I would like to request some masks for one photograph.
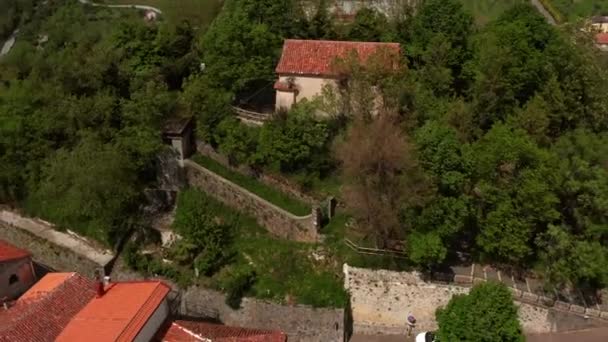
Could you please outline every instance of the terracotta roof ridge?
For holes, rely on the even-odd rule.
[[[148,297],[145,302],[117,337],[116,341],[130,341],[134,339],[144,327],[146,322],[148,321],[162,302],[162,298],[166,297],[166,292],[158,303],[158,298],[165,291],[169,292],[171,288],[163,282],[159,280],[160,281],[156,281],[156,287]],[[150,283],[150,281],[141,281],[139,282],[132,282],[135,283]],[[148,312],[148,309],[153,309],[152,312]],[[137,328],[140,323],[144,323],[138,328]],[[130,337],[130,333],[134,333],[134,335]]]
[[[384,42],[362,41],[356,41],[340,40],[308,39],[284,39],[284,42],[292,41],[293,42],[300,42],[323,43],[333,43],[350,44],[357,45],[361,44],[378,45],[400,45],[400,43],[396,42]]]
[[[200,335],[202,334],[198,334],[183,326],[176,322],[172,322],[172,325],[175,325],[176,327],[192,337],[200,341],[207,342],[213,342],[211,339],[205,338]]]

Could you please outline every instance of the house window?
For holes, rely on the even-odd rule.
[[[18,276],[15,274],[14,274],[9,277],[9,285],[13,285],[13,284],[18,282],[19,280]]]

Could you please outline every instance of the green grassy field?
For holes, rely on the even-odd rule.
[[[471,12],[474,15],[476,23],[483,25],[499,16],[502,13],[513,5],[516,4],[526,2],[526,0],[461,0],[465,8]]]
[[[548,2],[552,3],[556,10],[560,12],[562,16],[570,21],[575,20],[578,18],[585,18],[596,15],[608,15],[608,0],[551,0]]]
[[[211,159],[207,157],[198,154],[192,157],[195,162],[213,172],[233,182],[270,202],[279,207],[295,215],[304,216],[311,213],[311,208],[309,205],[289,196],[288,195],[262,183],[255,179],[231,170]]]
[[[291,299],[297,303],[311,305],[319,307],[344,307],[347,301],[347,296],[342,286],[341,273],[341,264],[323,260],[317,261],[310,257],[319,246],[315,244],[303,243],[274,238],[251,217],[226,206],[207,195],[199,192],[210,205],[210,211],[224,222],[232,222],[233,236],[229,245],[225,246],[228,253],[233,255],[231,262],[226,265],[217,273],[212,276],[210,285],[214,287],[221,287],[222,279],[229,275],[232,270],[244,267],[250,267],[254,269],[256,276],[256,281],[245,295],[259,298],[269,299],[276,302],[285,302]]]
[[[168,21],[172,23],[178,23],[184,20],[188,20],[192,25],[204,28],[210,24],[218,13],[223,3],[223,0],[104,0],[103,3],[114,4],[132,4],[153,6],[162,10]]]

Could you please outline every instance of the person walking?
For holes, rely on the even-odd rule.
[[[410,337],[412,332],[415,327],[416,323],[416,318],[411,314],[412,313],[408,314],[406,322],[407,324],[407,336]]]

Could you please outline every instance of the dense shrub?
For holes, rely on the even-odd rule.
[[[238,267],[230,270],[221,281],[220,285],[226,294],[226,304],[235,309],[239,308],[243,297],[255,282],[256,278],[255,272],[249,265],[241,265]]]
[[[178,208],[173,226],[178,234],[182,236],[183,240],[177,243],[173,250],[175,255],[181,264],[189,264],[193,263],[195,268],[200,272],[207,275],[213,273],[217,268],[221,266],[225,259],[224,247],[229,243],[231,226],[230,223],[224,222],[217,216],[215,216],[207,197],[199,191],[194,189],[188,189],[181,192],[178,197]]]

